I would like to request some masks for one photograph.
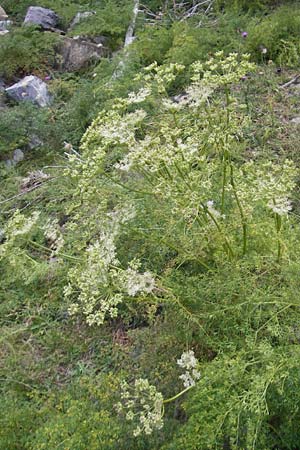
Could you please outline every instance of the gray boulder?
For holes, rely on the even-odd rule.
[[[51,29],[55,29],[58,23],[59,19],[58,15],[54,11],[50,9],[35,6],[31,6],[27,11],[26,18],[25,16],[24,24],[34,24],[39,26],[44,29],[48,30]]]
[[[43,147],[43,141],[36,135],[31,135],[29,141],[27,145],[30,151],[31,150],[41,147],[42,145]]]
[[[296,118],[291,119],[291,123],[295,124],[296,125],[300,125],[300,116],[298,117],[294,117]]]
[[[8,20],[0,20],[0,31],[8,31],[9,29],[12,25],[12,21]]]
[[[22,150],[20,149],[16,149],[15,151],[14,149],[13,156],[13,160],[16,164],[24,160],[25,155],[24,154]]]
[[[87,18],[92,16],[96,13],[91,11],[87,11],[85,12],[78,12],[74,18],[71,23],[70,28],[71,29],[73,28],[83,20],[87,19]]]
[[[25,156],[22,150],[20,149],[15,149],[13,153],[12,158],[10,159],[5,160],[5,164],[8,169],[12,168],[18,164],[20,162],[24,160]]]
[[[5,20],[9,17],[8,16],[3,8],[0,6],[0,21]]]
[[[64,37],[61,42],[58,51],[61,57],[61,69],[69,71],[75,71],[87,66],[91,62],[102,58],[108,56],[108,49],[100,45],[95,44],[84,40],[79,37],[75,38]]]
[[[39,78],[35,76],[27,76],[21,80],[17,83],[10,87],[5,90],[8,96],[13,99],[17,101],[30,101],[36,104],[41,107],[49,106],[51,102],[51,97],[48,91],[47,85]]]

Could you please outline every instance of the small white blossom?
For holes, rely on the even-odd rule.
[[[195,358],[193,349],[182,353],[181,358],[177,360],[177,363],[180,367],[185,368],[189,370],[194,368],[197,366],[198,360]]]
[[[145,293],[149,294],[154,290],[155,286],[155,280],[150,272],[139,273],[132,268],[128,268],[124,273],[126,281],[126,290],[128,294],[132,297],[139,293]]]
[[[193,377],[191,376],[190,372],[186,372],[178,377],[180,378],[178,379],[182,379],[185,388],[191,387],[195,385],[195,381]]]
[[[215,209],[214,204],[214,203],[211,199],[209,202],[208,200],[206,204],[208,212],[215,218],[224,218],[224,214],[223,216],[219,211]]]
[[[157,391],[156,387],[150,384],[147,379],[136,379],[133,386],[132,386],[125,382],[121,383],[121,394],[120,396],[122,401],[116,404],[116,408],[118,412],[125,412],[125,416],[126,420],[135,422],[137,425],[132,434],[136,437],[143,433],[149,435],[156,429],[161,429],[163,425],[162,414],[163,416],[163,397],[161,393]]]
[[[143,102],[150,94],[151,96],[151,90],[148,88],[141,88],[137,93],[133,92],[130,92],[128,95],[128,104],[132,104],[139,103]]]
[[[271,209],[274,213],[279,215],[282,216],[286,215],[292,210],[292,206],[291,201],[286,198],[277,198],[275,201],[275,199],[269,202],[268,205],[269,209]]]
[[[190,351],[184,352],[179,360],[177,360],[177,364],[182,368],[186,369],[186,372],[179,376],[179,377],[183,382],[185,388],[193,387],[200,378],[201,376],[200,372],[196,369],[199,363],[197,359],[195,358],[194,353],[191,349]]]
[[[133,432],[133,436],[136,437],[138,437],[141,433],[142,431],[140,427],[138,426]]]

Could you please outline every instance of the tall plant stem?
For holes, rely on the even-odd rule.
[[[45,251],[49,253],[52,253],[52,250],[47,247],[40,244],[34,241],[30,240],[27,242],[32,246],[36,248],[38,248]],[[82,258],[74,257],[74,256],[59,252],[57,252],[56,255],[68,259],[78,261],[82,261]]]
[[[213,214],[204,206],[206,205],[202,205],[204,210],[206,210],[206,211],[208,215],[211,219],[215,225],[219,232],[223,237],[225,241],[225,248],[227,248],[228,254],[230,259],[234,258],[234,253],[232,248],[226,235],[224,235],[223,231],[220,225]]]
[[[223,164],[223,170],[222,187],[221,205],[221,213],[224,214],[225,202],[225,190],[227,174],[227,163],[224,157]]]
[[[281,216],[277,213],[276,212],[275,219],[277,235],[278,248],[277,253],[277,261],[279,264],[282,256],[282,246],[280,240],[280,233],[282,225],[282,221]]]
[[[241,218],[243,234],[243,255],[245,255],[247,250],[247,228],[246,217],[245,217],[243,209],[237,193],[233,174],[233,167],[231,164],[230,169],[231,171],[230,176],[230,180],[234,195],[239,211]]]
[[[165,404],[169,403],[175,400],[180,397],[185,393],[190,390],[193,386],[190,386],[188,387],[182,391],[172,397],[165,400],[162,402]]]

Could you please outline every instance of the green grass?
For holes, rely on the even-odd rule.
[[[182,92],[191,77],[190,65],[197,59],[204,61],[217,50],[249,52],[259,64],[258,70],[233,85],[231,92],[247,119],[243,136],[232,146],[232,161],[236,167],[251,160],[257,165],[267,160],[282,166],[287,157],[300,169],[299,147],[300,127],[289,121],[300,114],[300,97],[297,83],[283,90],[281,85],[295,76],[299,68],[299,47],[296,39],[300,14],[296,6],[274,9],[268,16],[239,14],[245,4],[239,3],[239,13],[227,12],[202,28],[195,28],[196,21],[143,28],[139,23],[138,38],[131,48],[123,77],[109,83],[119,59],[106,60],[80,74],[61,74],[52,69],[47,57],[52,39],[35,31],[18,29],[1,41],[0,70],[9,78],[33,71],[53,74],[49,86],[56,99],[52,109],[40,110],[30,105],[11,105],[0,113],[0,231],[17,209],[27,216],[37,209],[41,212],[40,221],[21,243],[16,241],[7,259],[0,260],[0,449],[94,450],[136,449],[193,450],[250,448],[250,439],[255,450],[296,449],[299,445],[299,294],[299,178],[293,194],[293,208],[283,229],[283,260],[276,262],[276,238],[272,221],[259,212],[257,222],[251,222],[249,253],[241,257],[241,239],[235,235],[238,220],[230,224],[229,234],[239,258],[228,262],[219,234],[212,231],[210,243],[206,244],[208,234],[198,230],[193,223],[173,219],[162,193],[153,202],[148,182],[139,174],[115,178],[119,184],[112,182],[113,164],[124,155],[124,145],[111,146],[103,170],[92,180],[97,192],[81,201],[80,177],[72,179],[62,170],[70,164],[65,156],[64,141],[70,142],[78,152],[82,135],[100,111],[111,111],[115,100],[143,84],[133,79],[143,66],[156,60],[160,63],[178,62],[189,66],[169,88],[170,95]],[[157,273],[162,288],[151,298],[137,297],[121,306],[119,316],[99,327],[87,325],[83,316],[70,317],[64,291],[70,268],[85,256],[85,248],[102,234],[100,207],[126,204],[128,200],[135,202],[138,214],[133,226],[122,227],[118,253],[122,269],[136,256],[141,260],[142,269]],[[130,424],[116,413],[114,405],[119,399],[120,381],[146,378],[168,399],[181,390],[180,372],[175,362],[186,349],[193,349],[201,365],[201,380],[194,389],[166,408],[163,430],[134,440]],[[115,1],[107,22],[101,17],[89,20],[74,31],[88,35],[107,34],[115,48],[122,43],[128,19],[126,6]],[[172,130],[174,117],[160,110],[159,95],[145,103],[146,119],[136,131],[136,140],[158,130],[162,122]],[[52,0],[40,4],[56,10],[61,17],[61,26],[66,27],[76,12],[94,7],[107,12],[110,2],[63,2]],[[47,218],[57,218],[66,241],[63,255],[51,255],[50,243],[44,238],[42,227]],[[18,147],[25,148],[33,131],[43,140],[41,148],[25,151],[25,160],[9,171],[2,162]],[[49,180],[26,192],[21,182],[34,170],[42,170],[51,176]],[[180,112],[177,126],[188,134],[190,126],[200,131],[206,118],[202,112],[198,118],[191,119]],[[4,1],[1,5],[20,22],[29,3]],[[221,88],[217,93],[213,120],[223,115],[224,101]],[[91,144],[81,157],[90,160],[94,150]],[[264,60],[258,49],[263,43],[269,50]],[[215,149],[210,149],[209,160],[216,160]],[[246,41],[240,35],[241,29],[249,31]],[[227,203],[225,214],[230,216],[232,205]],[[155,0],[148,5],[157,8]]]

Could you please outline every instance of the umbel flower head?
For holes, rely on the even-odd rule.
[[[277,214],[281,216],[287,215],[292,209],[291,201],[289,199],[285,198],[276,198],[278,199],[274,199],[268,203],[268,208],[272,210],[275,214]]]
[[[186,352],[182,352],[181,358],[177,360],[177,364],[182,368],[187,370],[186,371],[185,373],[179,376],[180,379],[183,380],[184,387],[187,388],[194,386],[198,380],[199,380],[201,375],[197,368],[199,364],[199,363],[194,354],[194,350],[190,350]]]
[[[161,429],[163,426],[163,422],[162,418],[163,414],[163,397],[161,393],[157,391],[156,387],[150,384],[148,380],[140,378],[135,381],[133,386],[124,381],[121,386],[121,401],[116,406],[117,411],[121,413],[125,413],[126,420],[135,423],[135,428],[132,434],[137,437],[142,433],[149,435],[156,429]]]

